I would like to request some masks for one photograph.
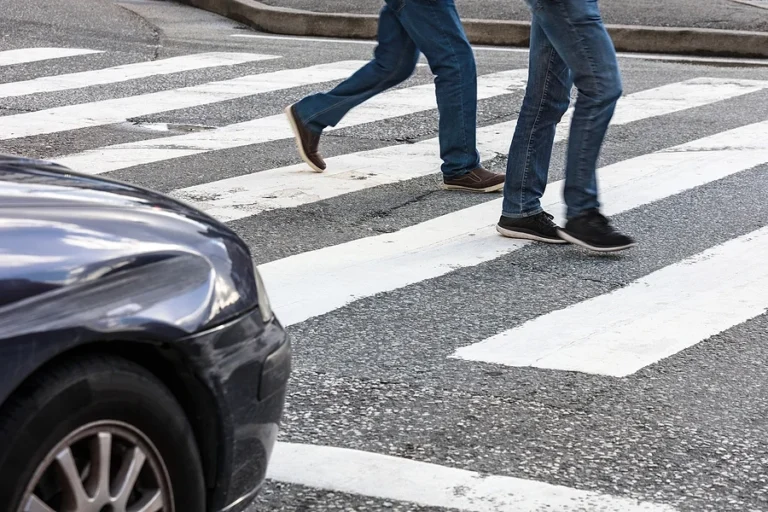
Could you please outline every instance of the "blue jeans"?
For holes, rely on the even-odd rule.
[[[622,85],[614,46],[603,24],[596,0],[526,0],[532,11],[529,74],[526,93],[510,148],[506,174],[502,215],[513,218],[529,217],[542,211],[540,201],[546,186],[556,127],[569,106],[571,86],[575,84],[578,91],[569,136],[565,174],[564,198],[567,220],[589,209],[599,208],[596,173],[598,156],[617,101],[622,95]]]
[[[335,126],[348,111],[372,97],[403,82],[411,76],[416,67],[420,53],[424,54],[434,75],[439,118],[440,156],[443,162],[441,169],[446,178],[454,178],[467,173],[480,165],[480,158],[476,145],[477,80],[474,54],[465,34],[453,0],[385,0],[385,5],[380,12],[378,24],[378,44],[374,52],[374,59],[329,92],[311,95],[300,101],[296,106],[297,117],[313,132],[320,133],[328,126]]]

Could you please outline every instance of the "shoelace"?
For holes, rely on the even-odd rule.
[[[595,227],[599,231],[603,234],[609,235],[615,233],[614,228],[610,224],[609,220],[599,212],[592,212],[588,219],[588,223]]]
[[[546,212],[543,212],[544,216],[537,216],[537,222],[541,227],[548,228],[553,228],[553,222],[554,216]]]

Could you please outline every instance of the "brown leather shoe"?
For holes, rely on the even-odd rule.
[[[493,173],[481,167],[473,170],[469,173],[454,179],[446,180],[444,177],[444,183],[443,188],[447,190],[462,190],[482,192],[492,192],[497,191],[503,188],[505,180],[505,175]]]
[[[324,172],[326,165],[318,151],[320,136],[309,130],[300,120],[295,112],[294,105],[290,105],[285,109],[285,113],[295,136],[296,145],[302,159],[316,172]]]

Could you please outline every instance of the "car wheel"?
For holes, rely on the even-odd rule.
[[[203,474],[199,454],[192,430],[181,407],[160,380],[142,367],[122,358],[90,356],[67,362],[31,379],[0,410],[0,503],[9,504],[8,512],[205,512],[206,508]]]

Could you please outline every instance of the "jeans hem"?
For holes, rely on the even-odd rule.
[[[540,207],[532,211],[521,213],[510,213],[502,210],[502,217],[505,217],[513,219],[520,219],[530,217],[538,214],[544,211],[542,207]]]

